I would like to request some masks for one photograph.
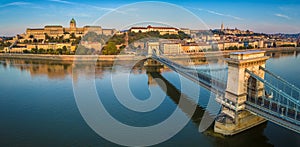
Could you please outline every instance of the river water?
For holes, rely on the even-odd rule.
[[[111,80],[112,75],[119,78],[119,82],[123,84],[122,77],[130,63],[124,62],[117,65],[111,62],[99,62],[92,66],[84,66],[78,73],[71,73],[75,63],[64,62],[12,59],[0,59],[0,138],[0,146],[119,146],[101,137],[90,128],[81,115],[76,103],[73,91],[73,86],[81,81],[95,79],[96,90],[103,104],[108,112],[119,121],[125,124],[138,127],[150,126],[158,123],[168,118],[178,106],[179,95],[183,94],[192,99],[192,94],[186,93],[181,93],[179,75],[171,70],[166,69],[162,69],[160,73],[151,74],[144,69],[146,68],[137,65],[131,70],[129,78],[129,86],[134,96],[141,100],[145,100],[152,94],[156,94],[163,93],[165,97],[160,105],[153,111],[141,113],[137,113],[129,110],[118,102]],[[212,126],[202,133],[197,130],[210,96],[210,92],[200,87],[200,92],[199,101],[192,102],[197,104],[196,111],[187,124],[180,132],[171,138],[164,142],[155,146],[255,146],[300,146],[300,135],[277,125],[271,122],[267,122],[251,129],[234,136],[226,137],[212,133]],[[274,53],[268,53],[271,57],[267,62],[266,68],[300,88],[300,59],[297,52]],[[168,90],[167,92],[153,79],[155,78],[165,81],[165,85]],[[205,66],[205,62],[198,67]]]

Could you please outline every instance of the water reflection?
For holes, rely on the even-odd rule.
[[[264,123],[252,129],[239,134],[234,136],[228,137],[221,136],[213,132],[213,123],[203,134],[207,135],[215,139],[215,141],[214,145],[217,146],[226,146],[230,147],[234,146],[239,147],[237,146],[249,145],[249,143],[254,146],[274,146],[268,142],[268,138],[264,135],[264,129],[266,128],[267,124],[268,123]],[[148,78],[150,80],[149,84],[152,85],[160,85],[158,86],[163,87],[165,86],[160,84],[162,83],[154,80],[159,79],[163,81],[166,86],[166,89],[163,89],[176,105],[178,105],[179,101],[180,100],[185,102],[188,106],[192,107],[196,105],[196,109],[194,113],[191,115],[187,113],[186,112],[187,115],[191,120],[197,128],[198,128],[203,118],[202,118],[205,111],[205,108],[201,107],[198,103],[194,101],[189,97],[185,94],[180,92],[176,87],[167,80],[158,72],[147,72]],[[184,113],[186,108],[182,108],[179,106]],[[248,142],[251,140],[257,140],[254,142]],[[208,116],[212,118],[214,117],[212,116]],[[208,98],[206,97],[201,97],[204,98]]]
[[[208,145],[213,146],[269,146],[287,144],[296,146],[299,145],[299,135],[284,129],[270,122],[268,122],[234,136],[228,137],[220,137],[213,133],[212,127],[210,128],[202,134],[198,132],[198,128],[205,110],[205,108],[201,102],[194,102],[187,94],[183,93],[173,84],[176,79],[172,79],[169,82],[162,74],[168,72],[173,73],[167,68],[161,68],[161,73],[153,72],[149,72],[140,64],[138,64],[131,69],[131,73],[135,76],[132,77],[136,79],[135,75],[140,76],[144,75],[148,82],[149,86],[161,87],[158,82],[155,81],[156,78],[162,80],[166,85],[167,89],[165,92],[172,102],[177,105],[179,101],[180,95],[182,95],[185,102],[192,106],[196,106],[196,112],[192,115],[187,114],[187,116],[191,118],[192,123],[192,127],[188,126],[188,132],[197,132],[197,134],[188,133],[180,139],[178,137],[167,141],[176,145],[182,142],[192,142],[191,146],[197,146],[206,140],[210,140]],[[74,66],[73,62],[66,62],[35,60],[9,59],[0,59],[0,68],[11,69],[16,69],[21,72],[28,72],[32,78],[38,77],[42,77],[46,79],[64,81],[61,79],[68,79],[68,77],[72,76],[72,67]],[[100,62],[83,64],[81,71],[73,75],[73,77],[79,76],[83,76],[87,78],[96,78],[101,80],[107,78],[107,74],[117,74],[122,72],[122,70],[118,71],[112,69],[113,66],[125,67],[131,65],[132,61],[125,61],[117,64],[116,66],[114,62]],[[32,111],[31,109],[36,108],[36,113],[42,113],[53,109],[53,107],[58,106],[56,101],[61,101],[61,98],[56,95],[49,96],[49,99],[47,105],[51,102],[53,102],[51,107],[44,104],[44,100],[39,100],[40,93],[32,96],[32,91],[36,91],[36,89],[24,89],[24,93],[29,90],[27,94],[30,99],[21,101],[23,103],[27,103],[25,111],[28,112]],[[72,116],[73,111],[77,114],[75,105],[70,105],[74,101],[72,97],[70,100],[63,103],[62,108],[58,107],[56,111],[44,116],[53,116],[59,112],[62,117],[58,118],[63,122],[66,116]],[[267,52],[267,55],[274,59],[282,57],[298,57],[299,51],[285,51],[283,52]],[[297,74],[293,73],[289,76],[286,72],[290,71],[281,68],[276,70],[274,69],[278,68],[278,63],[275,64],[275,60],[270,60],[270,62],[274,62],[274,65],[268,64],[272,71],[281,72],[291,78],[288,80],[298,81]],[[2,94],[0,91],[0,95],[3,100],[1,104],[7,104],[11,100],[4,101],[4,97],[12,96],[5,93],[9,87],[2,86]],[[204,59],[198,59],[198,66],[205,66],[208,64],[208,60]],[[44,125],[55,126],[55,123],[51,117],[51,121],[44,117],[46,124]],[[71,91],[71,88],[65,88],[64,93],[65,97],[71,97],[72,93],[67,93],[66,91]],[[32,103],[31,98],[38,102],[40,107],[32,107]],[[83,145],[88,142],[99,142],[95,137],[93,141],[90,138],[80,145]],[[184,60],[179,60],[179,62],[184,65],[188,65],[190,61]],[[17,134],[11,133],[7,138],[15,141],[13,137]],[[44,91],[52,91],[57,87],[48,87],[50,88]],[[64,109],[67,106],[73,110],[68,112]],[[13,113],[8,113],[6,118],[10,118]],[[82,121],[79,116],[77,120],[71,123]],[[65,127],[69,125],[68,123],[60,123]],[[10,112],[10,108],[6,108],[4,112]],[[45,135],[41,140],[47,142]],[[96,77],[91,77],[93,70]],[[116,114],[123,113],[116,109]],[[219,60],[214,60],[214,63],[222,62]],[[89,128],[85,128],[80,131],[84,132]],[[139,121],[146,118],[140,116]],[[72,140],[68,140],[68,144],[72,144]],[[23,109],[18,109],[18,112],[23,112]],[[70,135],[79,132],[74,131],[74,132],[68,134]],[[24,132],[30,136],[31,129],[28,133]],[[298,62],[290,66],[296,66]],[[70,85],[66,84],[63,86],[67,87]],[[58,98],[52,101],[51,101],[54,97]],[[55,139],[55,132],[52,137]],[[47,120],[52,123],[47,124]],[[20,116],[15,119],[20,122],[17,118],[22,117]],[[287,63],[281,63],[286,66]],[[0,71],[6,74],[4,70]],[[49,95],[54,92],[48,92]],[[155,121],[147,119],[146,121]],[[181,108],[184,113],[185,109]],[[124,115],[124,119],[128,118]],[[58,128],[53,129],[62,129],[57,126]],[[110,108],[115,110],[115,107]],[[27,121],[31,123],[30,119]],[[6,132],[10,132],[7,129]],[[105,142],[102,139],[101,142]]]
[[[0,65],[6,68],[10,68],[11,67],[16,68],[22,71],[28,71],[32,77],[39,76],[46,76],[50,79],[63,79],[67,76],[70,76],[72,73],[72,66],[75,64],[71,61],[60,61],[38,60],[11,59],[0,58]],[[85,66],[85,71],[91,71],[95,70],[96,78],[101,78],[102,73],[108,70],[110,71],[112,66],[116,66],[116,62],[110,61],[101,62],[91,63],[87,62],[86,64],[80,64]],[[224,60],[221,58],[210,58],[208,59],[203,57],[203,58],[179,59],[171,59],[180,64],[184,65],[188,65],[192,63],[199,66],[204,66],[210,64],[223,64]],[[288,57],[292,56],[297,57],[300,53],[300,51],[266,51],[266,55],[272,58]],[[146,73],[142,63],[138,63],[133,67],[132,72],[134,74],[139,74]],[[117,65],[122,66],[131,65],[132,61],[119,61]],[[164,68],[163,71],[171,71],[167,68]],[[87,76],[88,76],[88,72],[82,72]]]
[[[293,56],[296,57],[300,54],[300,51],[296,50],[294,51],[270,51],[266,52],[266,55],[272,58],[289,57]]]

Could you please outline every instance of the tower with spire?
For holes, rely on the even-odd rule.
[[[224,25],[222,21],[221,27],[221,31],[224,31]]]

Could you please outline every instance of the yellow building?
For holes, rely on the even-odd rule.
[[[230,47],[238,47],[236,48],[244,47],[244,42],[236,42],[227,41],[223,42],[218,42],[218,45],[217,43],[219,50],[225,50],[229,48]]]
[[[297,42],[288,41],[282,40],[277,40],[275,43],[277,47],[283,47],[292,46],[296,47],[297,46]]]
[[[181,47],[183,52],[184,53],[193,54],[203,52],[208,50],[212,48],[212,46],[208,44],[204,43],[200,43],[198,44],[194,44],[184,45]]]
[[[42,49],[46,49],[44,50],[51,49],[55,49],[53,50],[59,49],[61,49],[65,46],[68,50],[73,51],[74,51],[76,46],[72,46],[71,43],[49,43],[47,44],[27,44],[26,48],[24,49],[31,50],[33,48]]]
[[[117,31],[114,29],[102,29],[101,26],[84,26],[83,28],[79,28],[76,26],[76,22],[74,18],[70,21],[70,26],[67,28],[62,27],[64,26],[58,25],[48,25],[43,28],[27,28],[26,33],[26,37],[27,39],[31,38],[40,39],[45,39],[46,35],[46,34],[51,37],[58,37],[63,36],[64,38],[68,38],[71,36],[69,35],[75,33],[73,34],[77,37],[82,36],[89,32],[94,32],[98,34],[111,35],[112,35]]]

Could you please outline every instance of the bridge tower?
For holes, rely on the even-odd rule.
[[[265,74],[264,71],[259,69],[259,66],[265,67],[266,61],[269,58],[266,56],[264,51],[247,51],[243,52],[235,52],[230,54],[230,58],[227,60],[228,66],[228,73],[227,86],[224,98],[217,98],[217,101],[222,104],[222,109],[221,114],[217,120],[216,120],[214,128],[215,132],[220,133],[226,135],[233,135],[242,131],[250,128],[260,124],[266,121],[266,120],[249,112],[245,108],[245,104],[247,97],[254,96],[262,96],[264,93],[264,85],[260,82],[256,81],[256,79],[252,77],[244,71],[247,69],[254,73],[263,79]]]

